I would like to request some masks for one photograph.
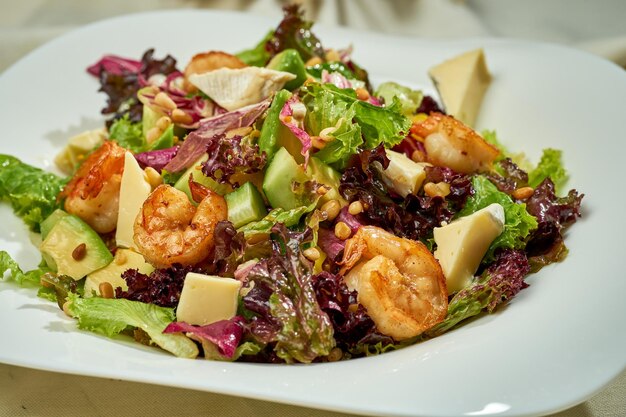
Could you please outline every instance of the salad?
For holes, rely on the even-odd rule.
[[[108,54],[87,69],[106,96],[105,127],[73,137],[55,160],[62,176],[28,165],[9,155],[0,155],[0,196],[38,237],[42,261],[37,269],[24,272],[6,251],[0,251],[0,268],[5,279],[36,287],[40,296],[55,302],[81,328],[109,336],[123,334],[181,357],[276,363],[304,363],[334,361],[379,354],[436,337],[477,316],[494,312],[527,286],[525,277],[551,263],[562,261],[567,254],[563,233],[580,215],[581,193],[564,188],[568,178],[558,150],[546,149],[537,165],[502,147],[494,131],[478,132],[471,127],[481,100],[454,101],[446,91],[446,71],[432,71],[443,103],[419,91],[393,82],[371,85],[367,71],[351,59],[351,49],[325,49],[295,6],[287,6],[284,19],[253,48],[234,54],[216,50],[197,54],[183,69],[171,55],[159,60],[150,49],[138,60]],[[477,66],[485,65],[482,54],[471,54]],[[488,76],[476,81],[487,89]]]

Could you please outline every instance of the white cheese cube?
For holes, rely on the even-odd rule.
[[[468,216],[460,218],[444,226],[434,229],[434,239],[437,245],[434,255],[441,265],[447,283],[448,293],[452,294],[462,289],[469,284],[487,250],[491,244],[503,231],[505,219],[503,207],[499,204],[494,203]]]
[[[118,246],[126,248],[136,248],[133,238],[133,234],[134,222],[142,207],[143,203],[147,198],[151,192],[151,187],[147,180],[143,170],[142,170],[134,157],[130,152],[126,152],[125,157],[124,169],[121,181],[119,203],[119,211],[115,238]]]
[[[447,114],[452,115],[469,126],[473,126],[479,111],[485,92],[491,81],[491,76],[486,65],[483,49],[476,49],[450,59],[430,69],[429,74],[435,85],[443,102]]]
[[[428,163],[416,163],[402,153],[394,152],[396,151],[386,150],[386,154],[390,162],[388,167],[382,172],[382,176],[385,183],[396,192],[403,197],[417,192],[421,186],[426,176],[425,167],[432,165]]]
[[[241,282],[235,279],[212,276],[190,272],[186,276],[176,312],[177,320],[195,325],[207,325],[222,320],[226,320],[235,316],[237,309],[239,291],[241,287]]]

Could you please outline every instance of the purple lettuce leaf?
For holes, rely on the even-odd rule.
[[[528,174],[520,168],[509,158],[505,158],[497,162],[496,169],[491,172],[486,174],[488,179],[501,191],[510,194],[517,189],[523,187],[528,186]]]
[[[102,110],[102,114],[114,114],[114,117],[106,123],[108,124],[128,113],[130,121],[138,122],[142,119],[143,105],[137,98],[137,92],[148,83],[149,78],[157,74],[168,75],[176,70],[176,60],[168,55],[162,60],[154,59],[153,55],[154,49],[149,49],[143,55],[140,61],[125,58],[110,56],[88,67],[88,73],[98,77],[100,82],[100,91],[107,95],[107,104]]]
[[[104,55],[100,60],[87,68],[88,73],[95,77],[99,77],[100,73],[104,71],[114,75],[122,75],[125,73],[138,73],[142,67],[142,63],[136,60],[125,58],[115,55]]]
[[[318,245],[331,261],[336,262],[340,261],[340,256],[345,248],[345,240],[342,240],[337,237],[336,236],[333,230],[322,227],[320,227],[318,231]]]
[[[567,228],[572,224],[581,216],[580,209],[581,200],[584,196],[583,194],[579,195],[577,191],[572,188],[565,197],[558,197],[555,192],[555,187],[552,181],[547,177],[536,187],[533,194],[526,202],[527,210],[529,213],[536,217],[539,222],[550,222],[554,223],[560,228]]]
[[[209,342],[217,347],[219,354],[228,359],[232,359],[241,340],[244,332],[242,326],[243,318],[238,315],[228,320],[223,320],[203,326],[197,326],[182,322],[172,322],[162,332],[167,334],[180,332],[191,333],[194,339],[200,341],[204,347],[206,342]],[[207,354],[205,347],[205,357]]]
[[[558,197],[555,192],[555,187],[551,179],[545,178],[526,202],[527,211],[538,219],[538,227],[530,236],[526,247],[533,273],[550,263],[562,261],[567,255],[568,251],[564,243],[563,232],[581,216],[580,207],[583,196],[572,188],[565,197]]]
[[[429,114],[435,112],[446,114],[445,112],[439,105],[432,97],[428,95],[424,95],[421,102],[419,107],[417,108],[416,113],[422,113]]]
[[[116,298],[124,298],[130,300],[154,304],[164,307],[176,307],[179,301],[185,278],[188,272],[201,272],[193,267],[183,267],[175,263],[171,268],[163,269],[157,269],[148,275],[141,273],[136,269],[130,269],[125,271],[122,275],[127,284],[128,288],[125,292],[121,287],[116,287],[115,292]]]
[[[346,88],[353,88],[353,87],[349,80],[345,76],[338,72],[330,72],[324,69],[321,74],[321,83],[329,83],[334,85],[339,88],[345,89]]]
[[[304,20],[299,5],[295,4],[291,4],[283,7],[284,17],[270,38],[266,43],[265,48],[268,53],[270,58],[282,51],[286,49],[293,49],[297,50],[304,62],[316,56],[324,59],[325,53],[320,41],[310,30],[314,22]]]
[[[358,344],[367,336],[372,333],[376,332],[375,324],[368,314],[365,308],[357,302],[357,291],[350,291],[344,282],[342,277],[325,271],[313,276],[313,287],[315,291],[319,305],[328,316],[333,326],[335,338],[339,347],[343,350],[347,350],[352,348]]]
[[[383,148],[380,146],[371,151],[366,151],[359,154],[356,161],[342,174],[339,191],[348,202],[360,201],[365,209],[358,217],[359,222],[380,227],[396,235],[414,240],[427,239],[432,236],[432,229],[438,226],[444,221],[450,221],[453,217],[464,205],[472,191],[470,179],[466,176],[445,168],[435,168],[427,170],[427,181],[437,182],[444,181],[450,183],[451,191],[447,198],[410,195],[403,199],[392,194],[380,177],[379,170],[372,165],[376,163],[384,168],[388,162]]]
[[[243,232],[237,232],[232,223],[228,221],[221,221],[216,226],[214,234],[215,247],[213,258],[214,272],[220,276],[231,277],[235,277],[239,266],[244,263],[254,259],[265,258],[271,256],[271,248],[269,239],[260,241],[252,244],[247,242]],[[247,277],[248,270],[243,278]]]
[[[318,245],[333,262],[336,262],[340,260],[340,256],[344,250],[346,241],[337,238],[332,227],[330,228],[320,227],[318,231]],[[346,205],[340,212],[333,223],[342,222],[349,226],[353,235],[362,225],[356,216],[351,215],[348,211],[348,207]]]
[[[178,152],[179,146],[175,146],[170,148],[158,150],[142,152],[134,155],[135,158],[143,170],[144,168],[149,167],[154,168],[157,172],[161,172],[169,162]]]
[[[229,130],[244,127],[251,126],[264,112],[269,106],[270,101],[268,100],[242,108],[235,111],[219,114],[200,122],[199,128],[188,135],[182,145],[178,153],[165,168],[168,172],[177,172],[187,168],[197,161],[200,156],[207,151],[207,148],[214,139],[215,136],[222,135]]]
[[[213,179],[217,182],[223,184],[229,184],[236,188],[240,186],[239,182],[233,178],[235,174],[253,174],[261,171],[265,166],[267,161],[265,154],[260,152],[258,144],[252,142],[250,137],[237,135],[228,138],[226,134],[215,135],[207,141],[206,151],[208,154],[208,159],[202,163],[202,171],[204,175]]]

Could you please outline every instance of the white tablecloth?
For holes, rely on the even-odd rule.
[[[626,0],[578,1],[538,0],[534,1],[442,0],[401,0],[384,2],[373,0],[305,0],[308,17],[329,25],[340,25],[361,29],[434,38],[448,38],[474,36],[504,36],[562,43],[590,51],[626,67]],[[114,380],[60,374],[0,364],[0,416],[161,416],[316,416],[337,417],[348,415],[209,393]],[[234,9],[280,18],[282,2],[277,0],[111,0],[106,1],[62,0],[0,0],[0,72],[34,48],[66,31],[97,20],[128,13],[167,8],[188,7]],[[559,417],[626,416],[626,372],[587,402],[555,415]]]

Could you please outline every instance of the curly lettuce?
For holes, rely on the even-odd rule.
[[[57,196],[65,184],[66,179],[24,163],[12,156],[0,154],[0,200],[11,204],[15,214],[21,218],[31,230],[39,232],[40,223],[56,209],[61,207],[57,200]]]
[[[137,328],[145,332],[153,343],[179,357],[190,358],[195,358],[199,353],[197,346],[188,338],[180,334],[163,334],[166,327],[175,320],[174,309],[123,299],[108,299],[96,297],[82,298],[75,294],[71,293],[67,296],[69,300],[68,309],[72,316],[77,319],[79,328],[87,330],[110,337],[115,336],[129,327]]]
[[[550,178],[554,185],[558,195],[568,181],[568,175],[562,163],[562,151],[549,148],[543,150],[542,156],[537,166],[528,173],[529,179],[529,186],[535,188],[541,184],[546,178]]]
[[[284,225],[278,224],[271,230],[275,234],[271,257],[260,260],[248,273],[247,278],[249,290],[243,299],[244,308],[252,315],[250,327],[252,336],[260,342],[268,344],[273,347],[273,353],[279,358],[288,363],[298,362],[309,363],[318,357],[328,355],[335,344],[332,325],[328,316],[318,304],[312,281],[312,263],[302,255],[301,246],[310,241],[311,229],[301,233],[289,231]]]
[[[523,251],[507,250],[498,253],[493,263],[467,287],[457,293],[449,302],[447,315],[444,321],[431,328],[426,334],[430,337],[437,336],[453,328],[463,321],[475,316],[484,311],[491,313],[496,310],[498,306],[511,299],[520,291],[528,286],[523,279],[530,271],[530,264]]]

